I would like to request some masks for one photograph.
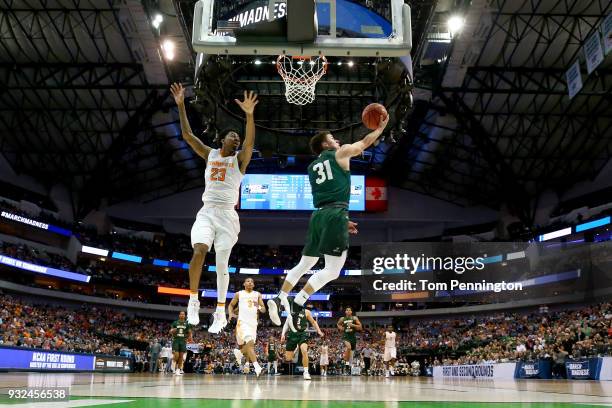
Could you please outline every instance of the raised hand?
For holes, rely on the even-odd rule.
[[[354,235],[358,233],[357,224],[358,226],[358,224],[349,220],[348,223],[348,233]]]
[[[236,99],[234,100],[247,115],[251,115],[254,113],[254,109],[258,102],[257,98],[257,94],[252,91],[244,91],[244,97],[243,101]]]
[[[177,105],[181,105],[184,104],[184,96],[185,90],[181,83],[173,83],[170,89],[173,96]]]
[[[379,123],[378,130],[382,130],[381,131],[385,129],[389,121],[390,116],[387,112],[385,119],[381,120]]]

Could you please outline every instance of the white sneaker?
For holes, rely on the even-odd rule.
[[[303,376],[304,380],[311,380],[311,376],[310,376],[309,372],[305,371],[304,370]]]
[[[225,311],[219,312],[217,312],[217,311],[213,313],[213,317],[214,319],[213,324],[209,327],[208,332],[210,333],[217,334],[227,325],[227,321],[225,313]]]
[[[180,369],[176,369],[174,373],[174,375],[182,375],[182,373]]]
[[[390,370],[391,377],[392,376],[396,375],[395,374],[394,370]]]
[[[254,370],[257,377],[261,374],[262,370],[263,370],[261,366],[257,365],[254,365]]]
[[[188,304],[187,313],[187,322],[191,325],[198,325],[200,320],[199,319],[199,315],[200,303],[198,299],[190,299]]]
[[[385,375],[385,378],[389,378],[390,377],[390,373],[387,371]]]
[[[270,319],[275,326],[280,326],[282,322],[281,323],[280,312],[280,307],[279,307],[281,303],[279,298],[277,296],[276,298],[270,299],[267,302],[268,310],[268,314]]]
[[[240,365],[241,367],[242,363],[243,353],[238,349],[233,349],[233,352],[239,366]]]

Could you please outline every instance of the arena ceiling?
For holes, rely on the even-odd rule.
[[[463,205],[486,205],[496,209],[505,202],[526,222],[533,218],[533,203],[544,190],[562,191],[579,181],[592,179],[610,158],[612,69],[610,57],[590,76],[583,75],[584,89],[573,100],[568,99],[564,72],[582,53],[582,44],[612,10],[609,0],[477,0],[462,2],[446,0],[412,0],[414,78],[408,78],[397,61],[361,60],[350,70],[346,65],[332,70],[317,90],[319,103],[303,110],[282,103],[282,87],[269,64],[264,73],[249,60],[211,60],[201,74],[226,78],[196,90],[197,100],[190,112],[196,133],[210,143],[221,122],[240,125],[240,115],[230,101],[246,87],[262,94],[256,160],[258,171],[273,171],[281,163],[270,154],[305,155],[308,133],[295,132],[295,127],[341,129],[339,135],[346,141],[362,135],[355,128],[362,107],[373,100],[388,103],[394,115],[393,132],[360,162],[362,166],[383,174],[395,185]],[[202,186],[201,165],[178,135],[177,118],[167,91],[169,81],[193,82],[194,58],[189,45],[194,1],[82,0],[0,0],[0,150],[18,173],[30,174],[49,186],[61,181],[73,191],[77,217],[106,201],[111,203],[133,198],[150,199]],[[455,12],[466,16],[466,28],[450,42],[445,21]],[[170,37],[177,43],[177,56],[171,62],[160,58],[161,42]],[[159,31],[150,28],[154,13],[161,12],[165,19]],[[409,109],[408,89],[414,92],[414,106]],[[362,1],[375,8],[378,2]],[[243,67],[236,72],[232,62]]]

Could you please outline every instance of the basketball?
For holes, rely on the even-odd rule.
[[[362,121],[365,127],[371,130],[377,129],[381,121],[385,119],[388,114],[386,108],[382,104],[376,103],[372,103],[365,107],[362,113]]]

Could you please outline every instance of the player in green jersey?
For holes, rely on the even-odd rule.
[[[278,376],[278,358],[277,351],[278,349],[276,341],[273,337],[270,337],[269,341],[265,344],[264,351],[267,356],[267,369],[268,375],[271,375],[272,373],[271,369],[274,368],[274,374]]]
[[[276,325],[280,325],[280,304],[285,311],[296,310],[290,315],[289,326],[292,331],[296,331],[294,322],[299,311],[311,295],[338,277],[346,259],[349,233],[356,233],[356,224],[350,222],[348,216],[351,184],[350,179],[350,159],[361,154],[377,140],[384,130],[389,120],[388,115],[376,129],[357,142],[341,146],[329,131],[321,132],[311,138],[310,143],[311,150],[318,157],[308,166],[308,173],[313,196],[313,204],[316,209],[311,216],[302,257],[298,264],[288,272],[278,296],[268,301],[269,318]],[[322,255],[326,263],[322,270],[312,275],[304,287],[293,300],[298,307],[292,308],[287,296],[301,277],[314,267]]]
[[[180,311],[178,320],[177,320],[172,323],[170,333],[172,335],[173,339],[172,345],[173,357],[176,367],[175,372],[176,375],[183,375],[183,368],[184,354],[187,350],[186,347],[187,341],[192,342],[192,326],[188,324],[185,318],[186,315],[184,311]]]
[[[344,343],[345,349],[343,357],[345,364],[348,368],[348,372],[350,373],[350,368],[352,365],[352,360],[357,343],[356,332],[358,331],[362,331],[362,325],[358,317],[352,315],[352,308],[348,307],[345,310],[345,315],[338,320],[337,325],[338,329],[342,332],[342,338]]]
[[[286,339],[287,339],[285,355],[285,361],[289,362],[293,361],[294,356],[299,347],[302,357],[302,363],[304,370],[303,376],[305,380],[311,380],[309,372],[308,343],[309,334],[306,330],[309,322],[320,336],[325,336],[312,316],[312,315],[309,309],[313,306],[309,304],[306,308],[300,307],[296,313],[295,328],[298,329],[294,332],[290,331]],[[287,318],[282,333],[281,342],[284,342],[286,333],[289,327],[288,322],[291,320]]]

